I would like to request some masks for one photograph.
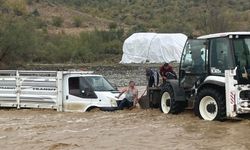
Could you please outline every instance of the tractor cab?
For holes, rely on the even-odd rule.
[[[235,117],[239,114],[244,113],[250,113],[250,32],[229,32],[225,33],[220,33],[201,36],[196,39],[189,39],[186,43],[182,55],[179,71],[179,80],[171,80],[163,86],[162,91],[161,108],[164,113],[178,113],[184,110],[184,108],[191,104],[194,109],[196,115],[205,120],[221,120],[227,117]]]
[[[217,34],[199,37],[198,39],[192,39],[187,41],[183,52],[182,59],[180,66],[180,85],[184,88],[191,88],[195,86],[197,87],[204,81],[207,76],[212,76],[225,77],[225,70],[229,70],[237,68],[237,77],[238,82],[242,82],[242,84],[247,84],[249,83],[247,74],[250,73],[250,55],[249,51],[250,47],[250,35],[248,36],[239,34],[231,35],[227,34]]]

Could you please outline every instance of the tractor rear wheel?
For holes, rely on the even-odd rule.
[[[195,102],[195,110],[197,115],[202,119],[211,121],[214,120],[221,120],[225,119],[226,115],[226,110],[225,97],[223,93],[218,90],[211,88],[204,88],[198,93]]]

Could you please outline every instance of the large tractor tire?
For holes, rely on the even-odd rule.
[[[162,97],[161,95],[161,103],[160,108],[163,113],[168,114],[177,114],[183,111],[184,109],[184,102],[179,102],[175,101],[174,96],[174,92],[170,84],[168,83],[166,83],[162,88],[161,93]]]
[[[219,120],[221,121],[225,119],[226,115],[226,111],[225,96],[224,91],[221,91],[217,89],[209,88],[204,88],[197,94],[195,102],[195,113],[202,119],[211,121],[215,120]]]

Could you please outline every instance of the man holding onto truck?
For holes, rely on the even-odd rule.
[[[130,108],[134,106],[136,106],[137,103],[139,99],[138,98],[138,90],[135,86],[135,82],[134,81],[130,81],[129,84],[128,88],[123,89],[121,93],[115,98],[118,98],[123,94],[125,93],[125,98],[120,102],[118,106],[118,110],[123,110],[125,107]]]
[[[173,68],[169,63],[165,63],[162,67],[161,65],[160,72],[160,74],[163,80],[163,82],[164,84],[166,80],[169,79],[177,79],[177,76],[173,69]]]

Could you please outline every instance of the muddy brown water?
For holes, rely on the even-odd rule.
[[[0,147],[4,150],[10,150],[14,149],[21,150],[25,149],[52,150],[66,150],[71,149],[75,150],[90,149],[171,149],[190,149],[194,150],[198,149],[211,150],[215,150],[219,149],[226,150],[230,149],[245,150],[250,149],[250,121],[246,119],[241,121],[210,122],[201,120],[193,115],[192,111],[188,110],[179,115],[169,115],[163,114],[157,109],[144,110],[137,108],[136,109],[111,112],[106,112],[95,110],[91,112],[81,113],[68,113],[49,110],[23,109],[25,110],[0,110]]]

